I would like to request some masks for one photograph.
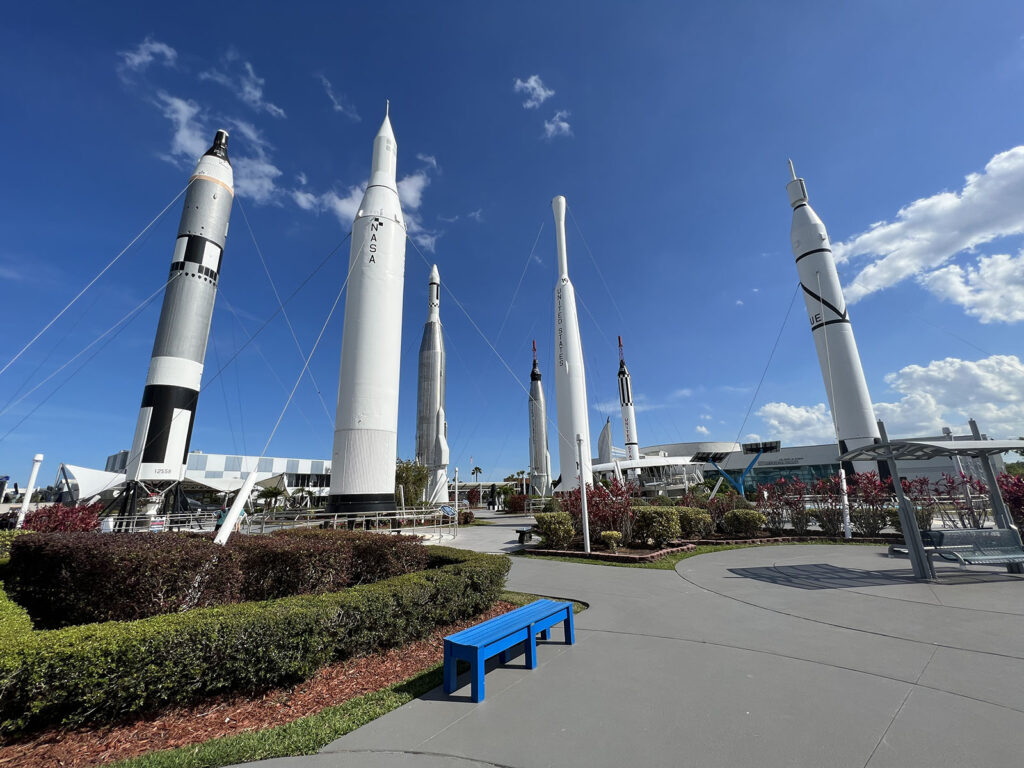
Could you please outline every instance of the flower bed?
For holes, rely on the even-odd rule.
[[[662,549],[654,550],[641,554],[633,552],[621,552],[615,553],[604,551],[593,551],[589,553],[579,551],[548,549],[537,549],[533,548],[526,550],[527,554],[532,555],[579,558],[611,562],[634,563],[654,562],[666,556],[694,550],[696,546],[693,542]]]

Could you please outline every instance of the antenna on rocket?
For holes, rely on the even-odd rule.
[[[537,361],[536,340],[535,342],[535,338],[532,342],[533,354],[533,360],[535,364]]]
[[[797,178],[792,160],[788,159],[789,170],[790,170],[792,180],[796,180]]]
[[[386,99],[386,117],[390,116],[389,115],[389,107],[390,103],[389,99]]]
[[[618,337],[618,342],[619,354],[620,362],[624,362],[623,343],[622,345],[621,334]]]

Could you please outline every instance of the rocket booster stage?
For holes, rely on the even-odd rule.
[[[561,473],[560,491],[569,491],[579,487],[581,475],[584,484],[592,484],[592,460],[584,364],[574,289],[568,274],[565,229],[566,200],[564,196],[556,196],[552,203],[555,219],[559,274],[555,295],[556,394],[559,437],[559,458]],[[582,436],[582,468],[578,464],[576,435]]]
[[[353,223],[341,358],[330,492],[326,510],[329,514],[364,513],[395,510],[394,501],[406,231],[396,184],[397,144],[387,113],[374,142],[370,181]]]
[[[872,443],[879,435],[874,413],[827,232],[821,220],[809,205],[805,181],[796,177],[790,162],[791,180],[786,186],[793,212],[791,242],[813,335],[841,452]]]
[[[533,364],[529,397],[530,457],[530,473],[531,495],[551,496],[551,469],[547,435],[546,407],[542,384],[542,379],[537,360],[535,340],[533,346]]]
[[[637,433],[635,411],[632,396],[630,375],[625,364],[621,336],[618,337],[620,363],[618,373],[618,379],[621,413],[623,421],[625,447],[628,459],[634,461],[639,459],[638,438]]]
[[[419,353],[416,448],[416,461],[431,470],[431,476],[426,488],[426,501],[433,504],[448,503],[447,470],[449,452],[445,414],[446,378],[446,359],[439,310],[440,282],[438,270],[434,264],[428,283],[428,318],[425,325]]]
[[[217,132],[212,146],[200,159],[190,179],[180,223],[132,448],[125,471],[127,481],[179,481],[183,479],[198,398],[222,257],[233,199],[233,171],[227,155],[227,131]]]

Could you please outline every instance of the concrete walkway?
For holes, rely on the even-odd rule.
[[[487,673],[485,702],[469,703],[468,674],[454,696],[446,697],[439,689],[327,745],[319,755],[253,763],[263,768],[494,766],[664,766],[893,768],[1018,765],[1024,752],[1024,578],[981,567],[966,572],[940,567],[940,585],[913,582],[907,561],[886,559],[882,547],[805,545],[732,550],[683,560],[674,572],[515,559],[508,588],[584,600],[592,607],[577,617],[575,646],[562,646],[560,629],[538,650],[539,668],[525,671],[521,658]]]
[[[476,519],[488,521],[490,525],[481,525],[459,526],[457,536],[453,538],[445,534],[439,539],[434,536],[427,537],[427,543],[436,544],[480,552],[501,554],[522,550],[525,546],[518,543],[516,528],[532,526],[536,521],[532,515],[504,513],[486,510],[474,510]],[[538,539],[533,538],[534,546]]]

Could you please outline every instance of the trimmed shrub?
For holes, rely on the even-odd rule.
[[[527,495],[517,494],[512,494],[506,497],[506,511],[509,513],[523,513],[526,509],[526,504],[529,497]]]
[[[33,532],[26,529],[15,529],[13,530],[0,530],[0,558],[5,558],[9,557],[11,544],[16,537]]]
[[[767,521],[763,514],[754,510],[742,509],[735,509],[726,513],[724,517],[724,524],[727,531],[741,538],[753,538],[765,525]]]
[[[459,508],[458,523],[460,525],[469,525],[475,521],[475,514],[472,510],[464,508]]]
[[[224,606],[130,622],[111,622],[29,634],[0,647],[0,732],[11,733],[52,724],[64,726],[108,722],[139,712],[163,707],[186,705],[204,697],[231,692],[253,693],[277,685],[304,680],[324,664],[424,637],[437,626],[476,616],[499,597],[510,563],[509,559],[440,547],[428,547],[429,561],[436,568],[337,593],[292,597],[274,601]]]
[[[9,598],[3,590],[3,586],[0,582],[0,648],[22,636],[31,634],[33,628],[31,620],[27,612],[20,606]],[[0,696],[2,696],[2,687],[0,687]]]
[[[274,599],[294,595],[333,592],[355,585],[375,582],[424,568],[428,557],[418,537],[343,530],[296,529],[265,536],[234,535],[226,548],[215,544],[210,537],[175,533],[145,534],[42,534],[20,537],[12,547],[11,568],[11,592],[41,627],[49,628],[100,621],[134,620],[157,615],[248,600]]]
[[[702,539],[707,537],[714,529],[714,523],[710,515],[701,508],[681,507],[678,511],[679,524],[682,535],[692,538]]]
[[[99,529],[99,513],[104,510],[104,505],[100,503],[89,505],[66,506],[62,504],[57,504],[45,507],[41,507],[27,512],[23,522],[24,529],[36,532],[84,532],[95,531]]]
[[[470,506],[480,506],[481,494],[479,487],[474,487],[469,489],[466,496],[467,502]]]
[[[670,507],[675,506],[681,499],[658,495],[647,497],[639,497],[631,499],[632,507],[637,508],[646,506],[655,507]]]
[[[660,547],[669,541],[680,538],[680,524],[678,510],[673,507],[655,507],[634,507],[635,517],[633,528],[635,539],[639,542],[646,544],[649,540],[656,547]]]
[[[566,512],[553,512],[549,513],[540,513],[536,515],[537,527],[546,547],[556,549],[563,549],[570,545],[575,535],[572,517]]]
[[[37,533],[19,537],[12,543],[8,586],[16,600],[25,608],[38,626],[47,628],[109,620],[133,620],[155,615],[234,602],[240,598],[241,573],[234,552],[214,544],[211,538],[171,533],[104,534],[94,533]]]
[[[617,551],[618,546],[621,541],[622,537],[621,533],[617,531],[603,531],[599,534],[601,539],[609,550],[613,553]]]

